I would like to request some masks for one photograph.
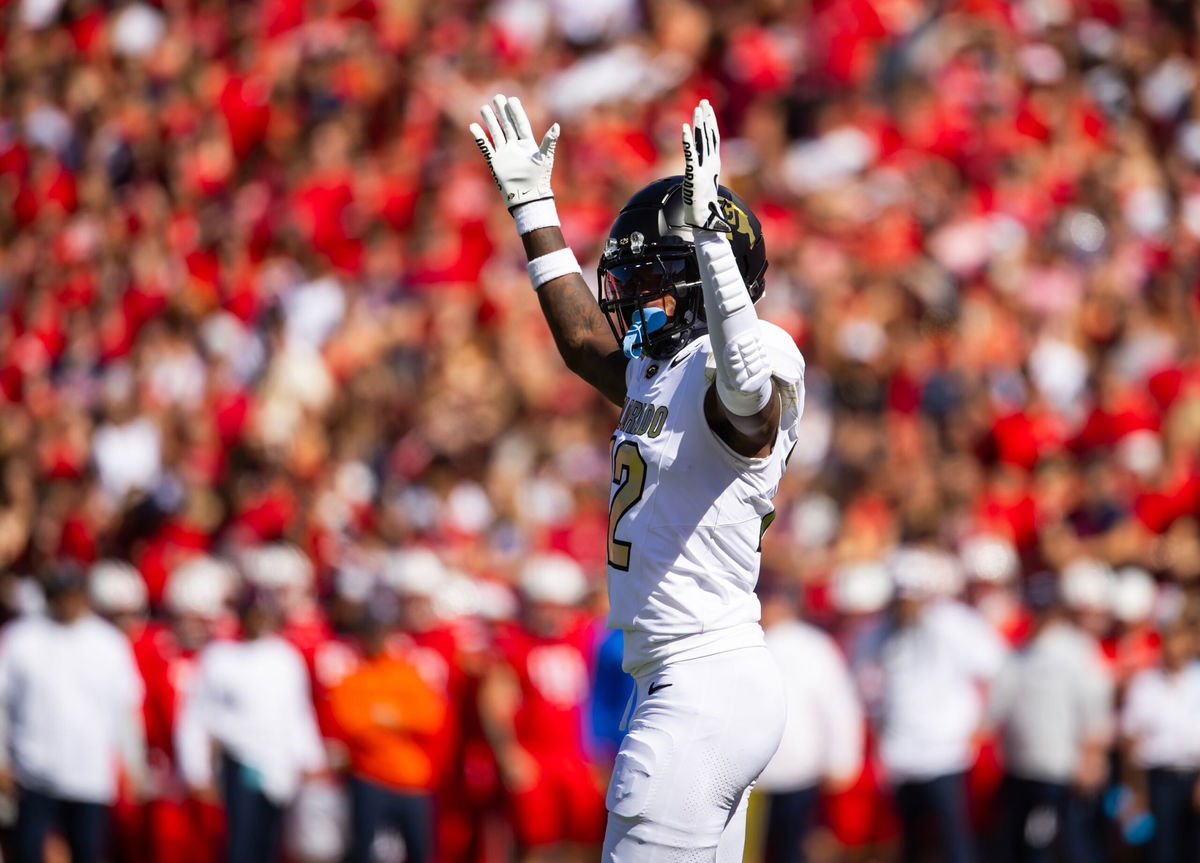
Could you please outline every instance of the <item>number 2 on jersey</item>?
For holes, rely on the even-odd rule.
[[[636,442],[626,440],[616,446],[613,452],[613,483],[620,484],[612,497],[610,507],[608,537],[608,565],[616,570],[629,571],[631,543],[616,539],[616,532],[620,521],[630,508],[641,500],[646,479],[646,465]]]

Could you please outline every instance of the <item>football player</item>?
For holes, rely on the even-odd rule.
[[[522,566],[519,581],[522,604],[521,621],[497,626],[496,641],[497,660],[481,684],[479,705],[485,731],[492,745],[508,796],[513,830],[521,863],[540,863],[595,860],[605,825],[600,784],[593,777],[584,741],[584,707],[591,684],[589,662],[591,634],[590,621],[580,607],[588,586],[580,565],[562,554],[535,555]]]
[[[224,828],[224,814],[215,800],[189,795],[180,772],[174,736],[180,706],[192,687],[202,648],[234,625],[228,599],[237,578],[233,571],[217,558],[201,555],[192,557],[172,569],[164,585],[163,600],[170,622],[152,623],[143,638],[134,644],[135,655],[146,685],[145,716],[151,782],[145,812],[144,854],[136,860],[171,860],[180,863],[214,863],[221,858],[220,835]]]
[[[471,128],[524,243],[532,283],[565,364],[623,410],[612,438],[612,479],[608,542],[609,625],[624,631],[624,666],[637,680],[632,720],[615,762],[607,799],[604,861],[741,861],[748,790],[779,744],[786,712],[780,676],[764,644],[754,587],[759,573],[761,534],[774,515],[771,502],[794,444],[803,403],[803,360],[790,336],[755,316],[767,263],[760,223],[745,203],[720,183],[720,143],[715,114],[705,100],[682,129],[685,173],[653,182],[634,195],[614,221],[599,266],[600,298],[597,302],[561,232],[551,187],[551,171],[560,128],[555,123],[538,145],[520,100],[497,96]]]

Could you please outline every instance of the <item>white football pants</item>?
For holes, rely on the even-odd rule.
[[[742,863],[747,805],[751,787],[779,745],[787,712],[780,673],[766,647],[748,647],[697,659],[674,662],[637,678],[636,709],[618,755],[606,800],[609,814],[601,863]]]

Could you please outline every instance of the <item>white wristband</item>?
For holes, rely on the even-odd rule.
[[[518,234],[522,236],[534,230],[547,227],[561,226],[553,198],[546,198],[518,205],[511,211],[515,220]]]
[[[528,262],[527,267],[530,279],[535,290],[552,280],[571,273],[582,274],[581,268],[571,248],[563,248],[539,257]]]

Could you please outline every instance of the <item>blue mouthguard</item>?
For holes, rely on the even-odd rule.
[[[664,327],[667,322],[667,315],[663,309],[656,307],[644,309],[640,309],[633,314],[630,327],[624,337],[623,344],[623,349],[626,356],[632,359],[642,357],[646,336]]]

